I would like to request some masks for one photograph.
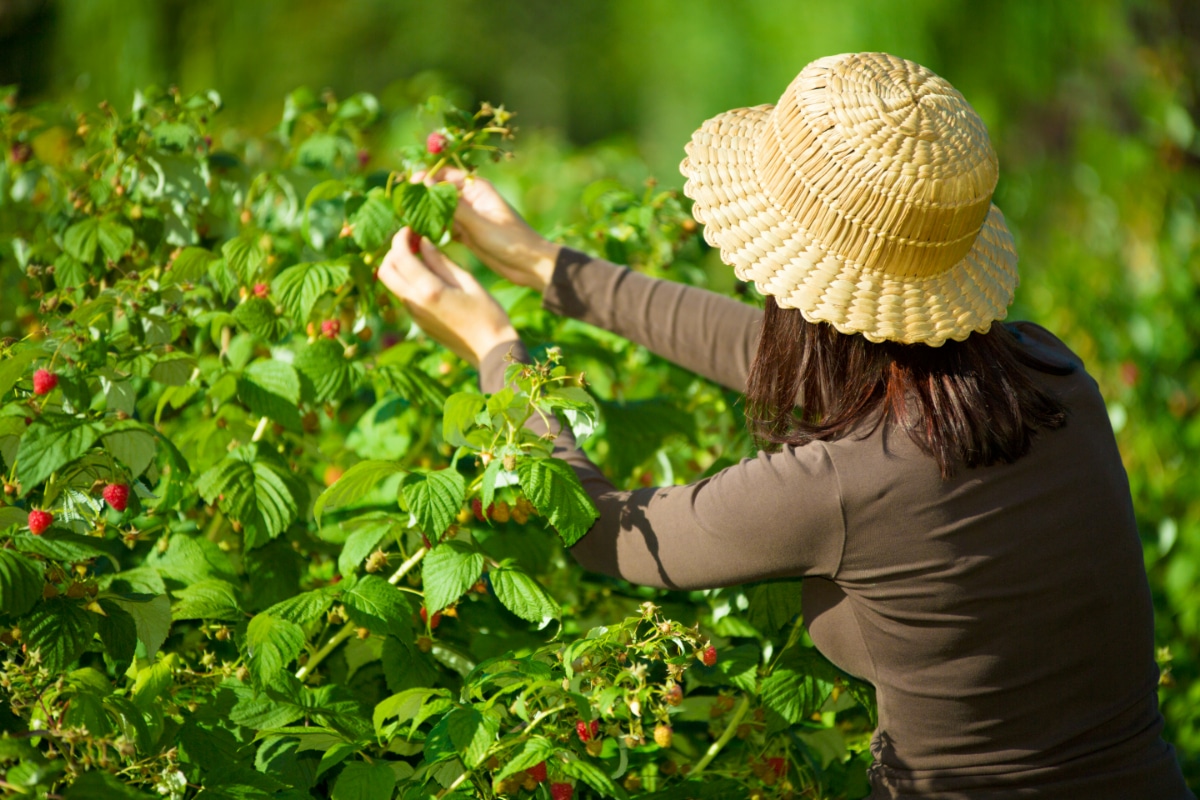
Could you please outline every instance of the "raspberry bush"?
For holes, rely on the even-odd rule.
[[[582,573],[565,552],[596,515],[571,470],[522,424],[534,415],[559,416],[621,484],[642,485],[715,471],[747,452],[735,397],[608,334],[549,316],[526,289],[493,285],[540,361],[508,368],[514,388],[485,397],[468,368],[423,338],[372,278],[375,266],[402,224],[445,246],[457,198],[452,186],[409,183],[412,172],[447,164],[486,169],[509,153],[514,130],[503,106],[464,112],[439,99],[385,113],[368,94],[341,99],[300,90],[287,97],[278,131],[260,139],[218,127],[219,97],[145,91],[129,109],[20,108],[11,92],[0,108],[0,221],[4,339],[0,347],[0,688],[0,765],[6,795],[71,798],[308,798],[343,800],[448,797],[861,797],[873,710],[867,689],[836,671],[803,642],[796,583],[775,583],[688,594],[661,593]],[[569,154],[543,143],[536,158],[505,165],[499,181],[528,202],[540,181],[583,199],[581,212],[557,219],[557,238],[654,274],[701,282],[696,229],[674,192],[625,188],[610,157]]]

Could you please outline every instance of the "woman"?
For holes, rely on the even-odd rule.
[[[1074,354],[1045,329],[1027,323],[1001,324],[1017,281],[1016,256],[1001,213],[990,203],[998,166],[981,120],[953,87],[921,66],[883,54],[852,54],[818,60],[804,69],[776,105],[733,110],[708,121],[694,134],[681,167],[706,237],[740,276],[766,295],[765,312],[700,290],[651,279],[547,242],[526,225],[486,182],[446,173],[462,190],[455,235],[501,276],[544,292],[544,307],[615,331],[698,373],[747,394],[754,432],[766,449],[712,477],[691,485],[617,492],[562,431],[556,454],[573,464],[602,516],[572,551],[585,567],[643,584],[675,588],[711,587],[774,577],[803,576],[804,621],[816,645],[838,666],[876,685],[879,708],[871,781],[877,798],[1189,798],[1170,746],[1161,739],[1151,602],[1126,478],[1098,389]],[[419,258],[407,251],[403,230],[379,274],[426,332],[478,366],[485,391],[501,388],[505,356],[527,357],[504,313],[467,273],[422,241]]]

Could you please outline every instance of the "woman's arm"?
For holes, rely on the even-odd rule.
[[[591,529],[571,550],[583,567],[642,585],[676,589],[708,588],[777,577],[835,576],[840,562],[845,537],[837,473],[822,443],[747,459],[713,476],[689,485],[618,491],[577,446],[568,428],[557,432],[554,455],[571,464],[601,515]],[[518,339],[501,344],[485,355],[480,365],[481,389],[493,393],[502,388],[507,355],[526,363],[529,357]]]
[[[544,294],[543,306],[548,310],[604,328],[644,346],[664,358],[735,391],[744,392],[757,345],[762,316],[762,310],[709,291],[666,280],[653,279],[625,268],[568,248],[561,248]]]

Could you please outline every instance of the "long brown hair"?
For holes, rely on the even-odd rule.
[[[951,477],[959,466],[972,467],[1013,462],[1028,452],[1038,429],[1056,429],[1067,422],[1064,404],[1038,386],[1023,367],[1060,375],[1073,372],[1073,365],[1046,362],[1023,351],[1005,325],[995,323],[987,334],[974,333],[962,342],[950,341],[938,348],[889,342],[873,343],[860,335],[841,334],[829,324],[808,322],[797,309],[782,309],[767,295],[760,340],[747,385],[747,422],[758,444],[769,449],[871,432],[879,425],[897,424],[925,452],[937,460],[943,477]]]

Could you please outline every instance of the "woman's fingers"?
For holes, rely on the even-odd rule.
[[[408,244],[409,228],[403,228],[393,239],[393,246],[386,255],[379,271],[379,277],[391,291],[406,301],[426,303],[434,299],[447,288],[447,281],[424,262],[411,253]],[[430,242],[429,247],[436,250]]]

